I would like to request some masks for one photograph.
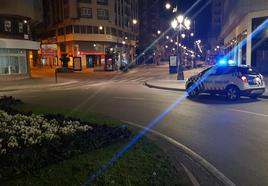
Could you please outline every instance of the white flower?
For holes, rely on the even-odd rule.
[[[7,150],[6,152],[6,149],[1,149],[0,152],[0,154],[4,154],[2,155],[6,154]]]
[[[8,141],[7,147],[8,145],[9,148],[13,148],[18,147],[18,143],[15,137],[13,136],[11,136]]]

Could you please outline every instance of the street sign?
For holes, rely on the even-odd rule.
[[[170,56],[170,66],[173,67],[177,66],[176,61],[176,56]]]
[[[82,66],[81,57],[73,57],[73,69],[76,71],[82,71]]]
[[[169,73],[172,74],[176,74],[177,72],[177,67],[178,69],[177,64],[177,59],[176,61],[177,57],[175,56],[170,56],[169,61]]]

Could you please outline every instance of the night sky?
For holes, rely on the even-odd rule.
[[[196,36],[206,40],[208,38],[208,34],[210,30],[211,24],[211,3],[195,17],[195,26]],[[177,3],[178,9],[178,13],[183,12],[181,13],[185,13],[197,0],[170,0],[164,2],[169,2],[174,5],[176,5]],[[190,18],[198,12],[208,1],[209,0],[202,0],[187,16]]]

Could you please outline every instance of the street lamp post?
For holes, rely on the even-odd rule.
[[[178,44],[177,47],[177,55],[176,60],[178,68],[177,79],[178,80],[184,80],[184,76],[182,60],[182,53],[181,46],[180,48]],[[181,35],[181,29],[179,29],[179,34],[177,34],[177,42],[180,43],[181,43],[180,37]]]
[[[178,44],[176,48],[177,48],[176,53],[177,56],[176,57],[177,71],[177,80],[184,80],[183,66],[182,61],[182,54],[181,47],[179,45],[180,41],[180,37],[184,37],[185,35],[184,33],[183,36],[181,32],[182,28],[185,28],[187,30],[189,30],[190,29],[191,21],[187,18],[181,15],[177,16],[171,23],[172,28],[176,31],[177,30],[178,30],[177,37],[177,42]]]

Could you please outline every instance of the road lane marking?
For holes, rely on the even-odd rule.
[[[197,180],[194,176],[192,172],[182,163],[180,163],[184,170],[188,176],[188,177],[191,181],[193,185],[194,186],[200,186],[199,182]]]
[[[268,115],[266,114],[259,113],[247,111],[246,110],[242,110],[229,108],[225,110],[227,110],[237,112],[248,114],[250,114],[263,117],[268,117]]]
[[[170,143],[176,146],[181,149],[184,153],[188,155],[200,165],[207,171],[209,172],[224,184],[224,185],[229,186],[236,186],[236,184],[235,184],[221,172],[215,167],[205,159],[201,156],[186,146],[180,143],[174,139],[159,132],[153,129],[150,129],[149,132],[157,136],[161,137],[166,140]],[[122,121],[131,126],[142,129],[143,129],[147,128],[143,126],[136,123],[130,122],[131,121],[122,120]]]
[[[142,101],[146,99],[145,98],[141,98],[127,97],[112,97],[115,99],[128,100],[138,101]]]

